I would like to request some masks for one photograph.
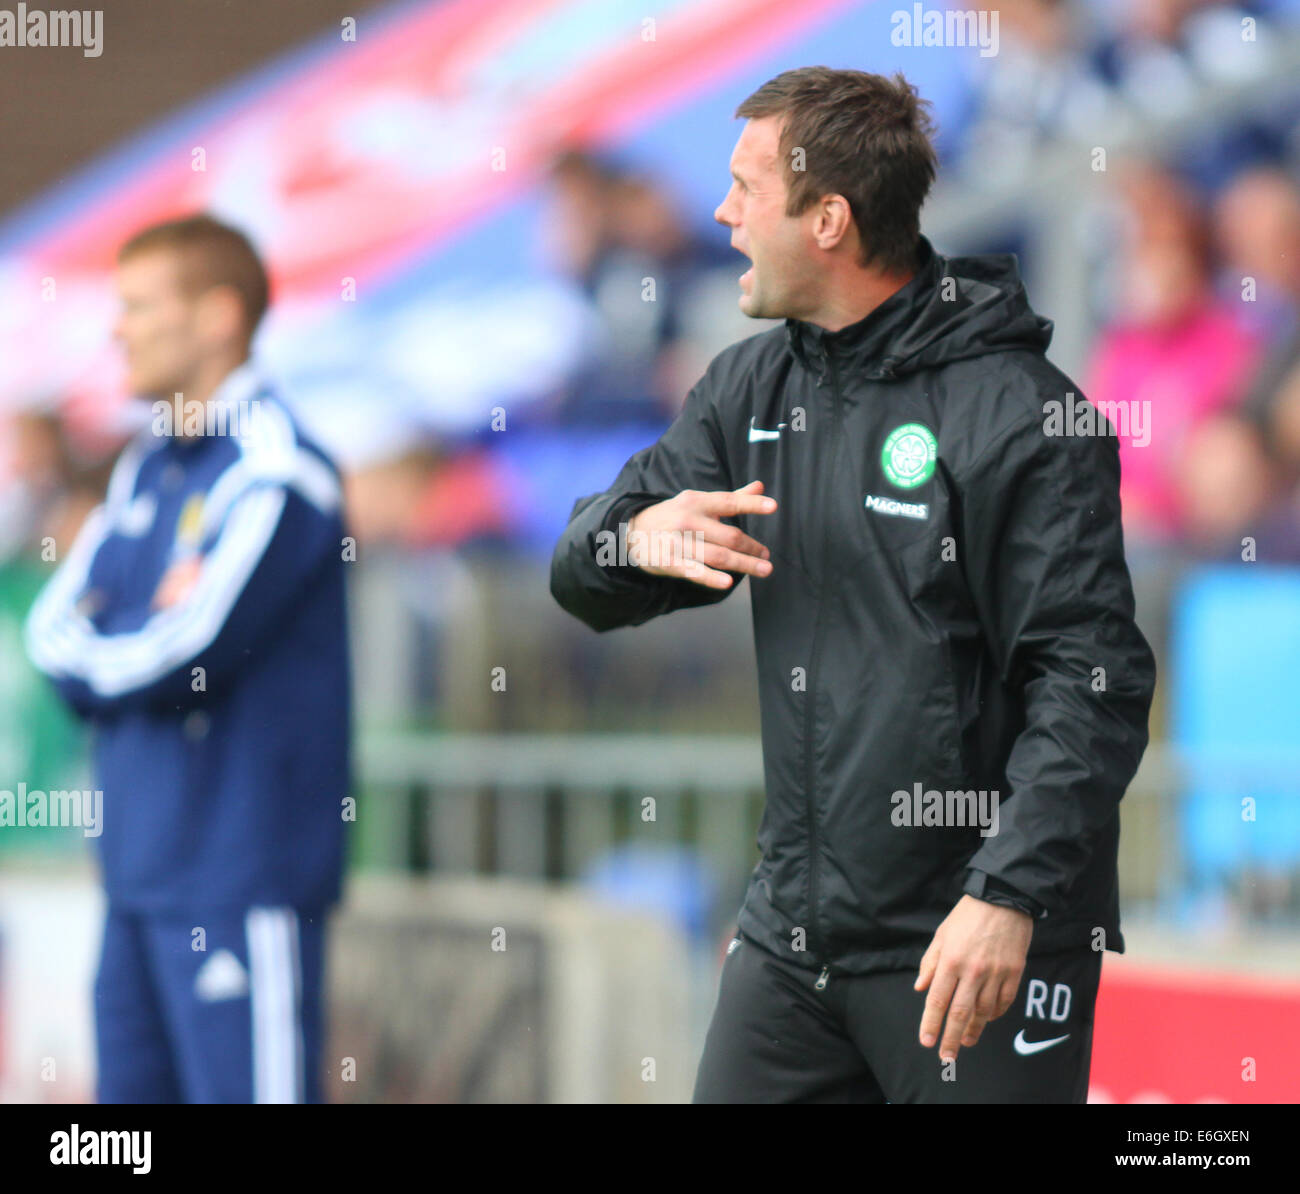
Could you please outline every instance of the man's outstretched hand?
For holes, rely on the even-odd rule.
[[[763,495],[763,483],[756,480],[735,491],[706,492],[689,490],[639,511],[627,524],[628,560],[652,575],[683,578],[710,588],[727,589],[734,583],[730,573],[743,573],[766,578],[773,570],[768,549],[735,527],[719,520],[749,514],[770,514],[777,509],[777,501]]]
[[[1014,1003],[1024,969],[1034,923],[1027,913],[964,895],[938,928],[922,960],[914,990],[929,991],[920,1028],[921,1045],[931,1048],[944,1028],[938,1056],[943,1060],[956,1059],[959,1046],[974,1046],[988,1021],[1003,1015]]]

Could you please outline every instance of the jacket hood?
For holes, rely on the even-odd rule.
[[[1045,353],[1052,336],[1053,322],[1035,313],[1029,304],[1014,255],[1006,254],[948,258],[935,252],[927,238],[920,237],[921,264],[916,274],[905,286],[860,321],[834,332],[800,320],[786,319],[790,347],[805,365],[821,376],[828,357],[838,366],[859,367],[873,380],[888,380],[951,362],[1016,349]]]

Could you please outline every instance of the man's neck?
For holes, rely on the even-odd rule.
[[[190,421],[194,418],[192,413],[197,405],[206,407],[229,376],[248,361],[248,356],[236,357],[232,355],[201,366],[184,390],[177,391],[168,397],[173,403],[175,433],[177,438],[187,438],[184,429],[188,424],[186,416],[190,412]]]
[[[249,359],[247,355],[239,356],[232,354],[203,363],[190,380],[188,388],[182,392],[185,402],[208,402],[228,377]]]
[[[857,269],[829,287],[826,299],[817,312],[805,320],[831,332],[836,332],[865,318],[905,286],[918,272],[915,268],[910,271],[887,273]]]

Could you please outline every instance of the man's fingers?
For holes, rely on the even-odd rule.
[[[977,1044],[983,1030],[987,1024],[987,1019],[975,1014],[967,1025],[960,1042],[961,1047],[969,1048]]]
[[[940,968],[930,987],[921,1024],[920,1035],[921,1044],[928,1048],[935,1044],[952,996],[957,987],[957,975],[951,968]]]
[[[762,559],[770,559],[770,552],[765,546],[738,528],[704,516],[691,520],[690,530],[707,541],[725,548]]]
[[[720,589],[730,588],[733,583],[732,577],[726,572],[714,570],[697,559],[690,559],[683,562],[680,566],[680,573],[681,577],[709,588]]]
[[[722,577],[719,570],[761,577],[771,575],[770,553],[758,543],[737,530],[720,523],[709,523],[710,530],[693,529],[666,531],[630,530],[627,537],[628,559],[630,563],[661,575],[678,576],[720,588],[731,587],[732,579]],[[687,564],[697,565],[688,570]]]
[[[758,577],[765,577],[771,574],[772,565],[768,560],[759,558],[754,555],[730,550],[716,544],[700,541],[696,551],[696,560],[712,568],[743,573]]]
[[[999,986],[997,1001],[993,1012],[989,1019],[997,1019],[1008,1011],[1014,1003],[1019,988],[1022,971],[1016,971],[1002,980]]]
[[[761,543],[720,519],[742,515],[770,513],[776,509],[776,501],[763,495],[764,482],[754,481],[734,491],[705,492],[684,490],[676,498],[641,511],[630,521],[627,533],[628,562],[653,574],[681,577],[711,588],[728,589],[734,584],[731,572],[763,577],[771,574],[770,553]]]
[[[970,1047],[976,1044],[989,1020],[996,1018],[998,1014],[998,1003],[1001,987],[999,981],[991,980],[985,982],[979,991],[976,1000],[974,1013],[967,1025],[961,1041],[962,1047]]]
[[[760,493],[763,482],[753,482],[737,491],[719,491],[700,494],[697,507],[701,512],[718,518],[733,517],[746,514],[770,514],[777,510],[777,501]]]
[[[925,991],[931,982],[939,955],[939,951],[937,939],[933,939],[921,961],[916,982],[914,984],[914,990]]]
[[[992,975],[983,982],[976,994],[974,1012],[967,1024],[960,1043],[962,1047],[972,1047],[977,1043],[988,1023],[1002,1015],[1013,999],[1018,985],[1018,979],[1010,981],[1010,995],[1007,994],[1009,981],[997,975]]]
[[[959,984],[954,992],[949,1006],[943,1038],[939,1050],[940,1060],[955,1059],[963,1038],[975,1014],[976,995],[971,980],[966,979]]]

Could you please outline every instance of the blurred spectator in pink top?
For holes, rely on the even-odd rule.
[[[1172,175],[1152,165],[1128,166],[1120,182],[1126,213],[1117,319],[1103,331],[1092,361],[1087,396],[1115,422],[1120,437],[1121,489],[1126,537],[1134,548],[1175,543],[1187,532],[1180,477],[1191,436],[1205,420],[1238,404],[1260,353],[1257,340],[1213,293],[1207,224],[1193,195]]]

